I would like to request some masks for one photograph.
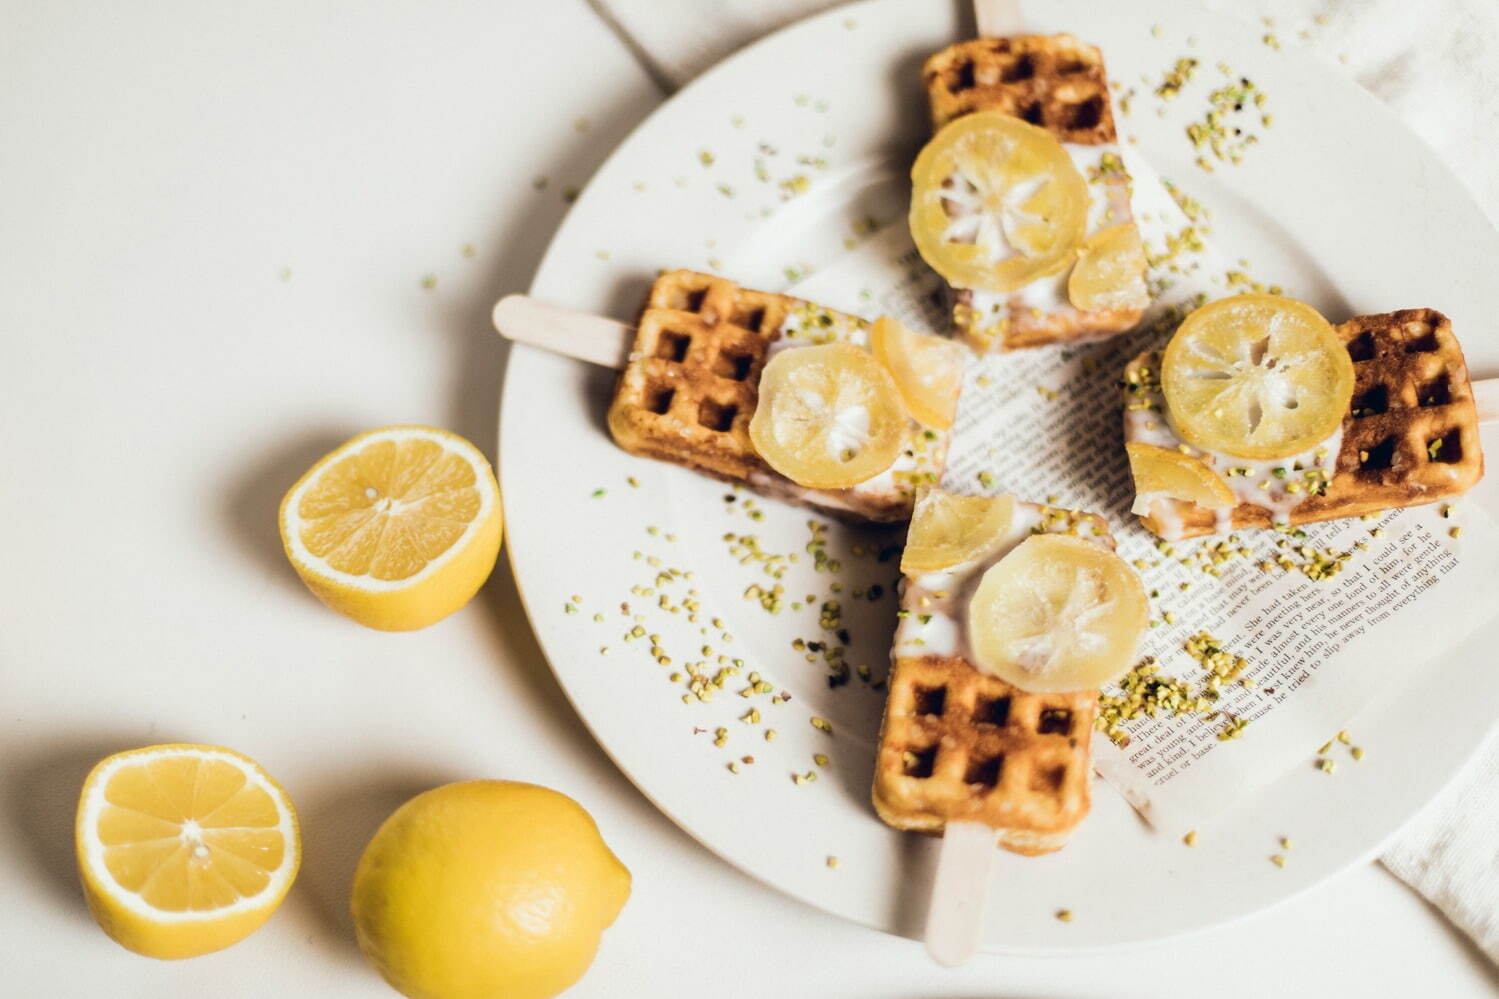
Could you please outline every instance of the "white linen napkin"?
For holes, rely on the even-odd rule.
[[[1285,47],[1301,45],[1345,68],[1357,81],[1396,110],[1448,162],[1494,222],[1499,223],[1499,3],[1488,0],[1202,0],[1210,9],[1254,23]],[[1499,734],[1497,730],[1487,747],[1435,802],[1408,825],[1382,858],[1385,867],[1425,896],[1499,964]],[[771,30],[836,4],[827,0],[589,0],[627,39],[664,87],[679,87],[720,59]]]

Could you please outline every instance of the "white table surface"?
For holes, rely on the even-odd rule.
[[[124,5],[0,1],[0,446],[0,719],[0,994],[21,996],[393,996],[357,954],[345,908],[353,864],[369,833],[400,800],[435,783],[487,775],[547,783],[582,800],[635,875],[635,892],[575,996],[1159,996],[1495,995],[1499,975],[1423,902],[1375,865],[1356,869],[1271,912],[1191,939],[1125,953],[1065,959],[982,957],[961,971],[937,970],[916,944],[841,922],[779,896],[729,868],[661,817],[608,762],[563,699],[525,622],[505,560],[478,600],[450,620],[411,636],[371,633],[328,612],[304,591],[282,558],[274,519],[280,494],[315,457],[355,431],[391,422],[426,421],[460,431],[491,452],[503,350],[486,317],[497,294],[523,289],[565,206],[563,198],[663,96],[582,0],[381,4],[184,2]],[[230,951],[189,962],[157,963],[121,951],[91,924],[75,882],[71,821],[78,788],[89,765],[114,750],[170,739],[227,744],[255,756],[288,786],[302,814],[306,855],[299,882],[271,924]]]

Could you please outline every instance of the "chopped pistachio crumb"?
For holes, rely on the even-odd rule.
[[[1277,853],[1273,855],[1268,859],[1279,868],[1285,868],[1287,858],[1282,854]]]

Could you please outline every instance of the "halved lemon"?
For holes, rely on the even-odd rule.
[[[1195,310],[1182,323],[1164,353],[1161,377],[1170,417],[1183,438],[1197,446],[1251,459],[1283,458],[1306,451],[1330,437],[1347,413],[1355,381],[1350,356],[1331,325],[1315,309],[1301,302],[1270,295],[1254,294],[1223,299]]]
[[[912,415],[924,425],[938,429],[949,429],[953,424],[962,382],[966,352],[961,345],[940,337],[918,333],[906,327],[893,317],[881,316],[871,327],[870,344],[873,354],[894,376],[897,386]]]
[[[977,667],[1023,690],[1042,693],[1093,689],[1118,677],[1133,664],[1137,645],[1148,624],[1148,599],[1137,575],[1122,558],[1088,541],[1063,535],[1032,535],[986,571],[968,605],[969,636]]]
[[[1081,249],[1078,260],[1068,279],[1068,294],[1072,305],[1081,310],[1125,310],[1144,309],[1150,302],[1145,276],[1147,264],[1144,247],[1138,227],[1131,222],[1102,230],[1089,237]]]
[[[1150,510],[1138,508],[1157,497],[1181,500],[1208,509],[1225,509],[1235,507],[1237,500],[1228,485],[1202,461],[1177,450],[1141,442],[1127,442],[1126,447],[1137,497],[1134,512],[1147,515]]]
[[[288,558],[303,581],[325,604],[365,625],[382,630],[412,630],[432,624],[466,604],[492,572],[501,541],[502,517],[498,488],[486,457],[471,443],[447,431],[425,426],[392,426],[358,435],[318,461],[284,497],[280,512],[281,535]]]
[[[1012,291],[1039,277],[1058,272],[1072,261],[1085,235],[1089,197],[1086,183],[1062,145],[1047,131],[1001,112],[978,112],[960,117],[943,127],[921,151],[912,169],[913,191],[909,222],[914,242],[928,264],[956,287],[1001,292]]]
[[[955,495],[938,489],[930,489],[916,503],[901,561],[901,572],[924,572],[944,569],[976,557],[993,545],[998,538],[1009,531],[1014,518],[1014,498],[1008,495],[985,497]]]
[[[176,744],[154,746],[115,754],[98,763],[85,782],[78,807],[75,836],[78,864],[89,909],[106,933],[128,949],[157,959],[190,958],[227,947],[259,928],[279,905],[299,871],[300,843],[297,817],[286,791],[249,757],[221,747]]]
[[[798,484],[811,488],[848,488],[890,469],[903,447],[909,428],[909,417],[894,378],[867,350],[844,342],[785,350],[775,355],[762,371],[757,405],[748,430],[758,454],[776,470]]]

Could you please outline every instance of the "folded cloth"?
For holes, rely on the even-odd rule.
[[[1499,963],[1499,733],[1492,733],[1487,746],[1433,803],[1407,825],[1381,859],[1387,868],[1430,901],[1471,938],[1494,962]]]
[[[1203,0],[1209,8],[1251,23],[1283,47],[1303,46],[1339,64],[1362,85],[1397,111],[1447,161],[1495,223],[1499,223],[1499,76],[1499,2],[1485,0]],[[1387,868],[1422,894],[1499,964],[1499,738],[1493,738],[1461,777],[1399,835],[1382,860]],[[777,27],[835,5],[827,0],[590,0],[621,31],[664,86],[679,87],[718,60]]]

